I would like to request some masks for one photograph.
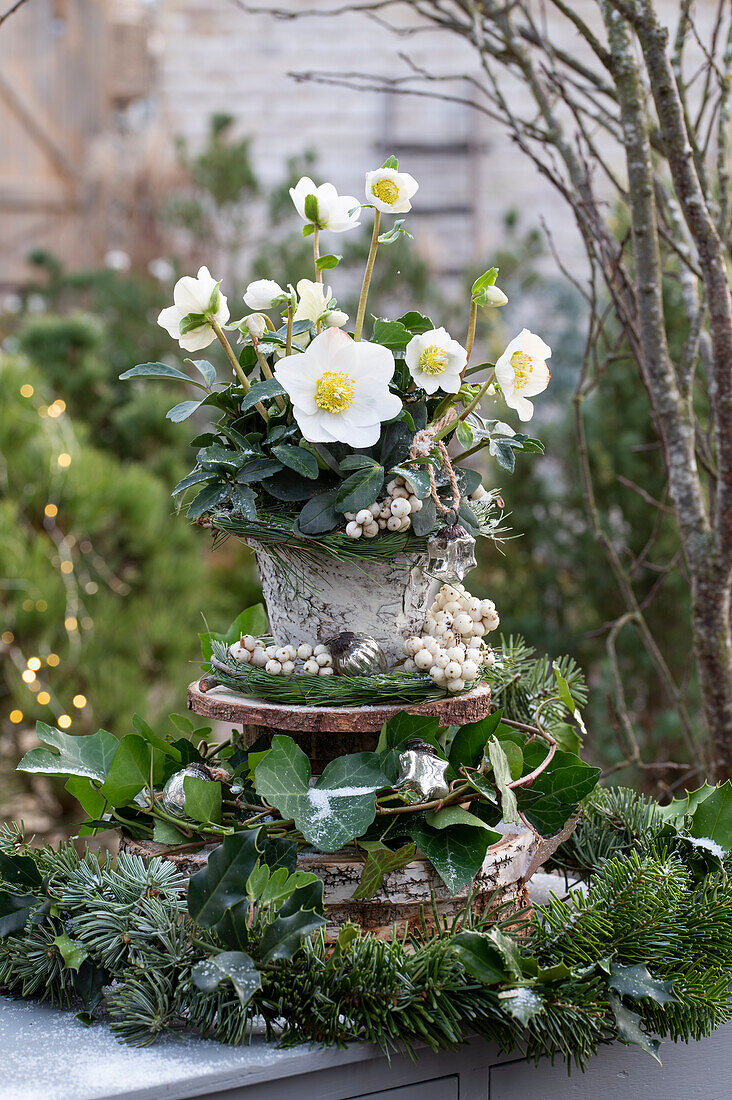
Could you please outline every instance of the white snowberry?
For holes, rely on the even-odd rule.
[[[419,512],[423,507],[423,501],[418,497],[414,495],[410,495],[408,499],[412,513]]]
[[[313,651],[311,646],[307,643],[303,643],[298,646],[296,653],[298,658],[306,662],[312,655]]]
[[[432,665],[433,661],[432,654],[426,649],[422,649],[416,653],[414,658],[415,664],[418,668],[427,670]]]
[[[355,521],[357,524],[362,526],[372,521],[373,517],[369,509],[362,509],[355,514]]]
[[[401,526],[401,520],[395,516],[391,516],[387,522],[387,528],[391,531],[396,531],[400,530]]]
[[[372,520],[371,522],[364,523],[362,530],[363,536],[367,538],[374,538],[379,532],[379,523]]]
[[[408,499],[398,498],[391,503],[390,510],[391,514],[401,519],[409,515],[411,510]]]
[[[445,672],[439,665],[435,665],[430,668],[429,672],[430,676],[437,686],[444,687],[447,683]]]
[[[330,676],[334,674],[333,668],[329,666],[321,666],[319,670],[319,676]]]
[[[321,654],[325,654],[329,653],[328,647],[324,644],[320,643],[315,646],[313,650],[313,655],[316,657]]]
[[[354,539],[360,538],[362,534],[362,527],[354,521],[349,521],[346,526],[346,534],[350,537]]]
[[[478,675],[479,668],[477,663],[471,660],[464,660],[462,667],[463,678],[467,681],[475,680]]]
[[[453,693],[457,693],[461,691],[465,688],[465,680],[461,678],[456,679],[447,681],[447,690]]]
[[[450,661],[445,668],[445,675],[448,681],[459,679],[462,674],[462,667],[458,662]]]
[[[272,659],[267,661],[265,668],[266,672],[273,675],[280,674],[282,671],[282,665],[278,660]]]
[[[315,659],[310,659],[305,661],[303,668],[303,673],[307,675],[316,675],[319,673],[320,667]]]
[[[315,660],[321,668],[328,667],[332,665],[332,656],[327,652],[316,654]]]
[[[288,660],[282,663],[282,673],[287,676],[289,676],[293,674],[295,670],[295,664],[292,660]]]
[[[259,646],[253,651],[251,663],[256,667],[264,668],[268,659],[266,652],[263,646]]]

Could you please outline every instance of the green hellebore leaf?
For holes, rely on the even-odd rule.
[[[414,494],[423,500],[429,495],[431,486],[429,473],[426,469],[401,465],[393,466],[389,473],[390,476],[399,476],[403,477]]]
[[[208,318],[206,314],[202,312],[191,312],[182,318],[180,322],[180,334],[185,335],[200,328],[208,323]]]
[[[307,501],[297,518],[296,525],[297,530],[305,535],[316,535],[333,530],[338,524],[341,518],[335,510],[335,504],[337,491],[333,489],[319,494]]]
[[[313,453],[301,447],[283,443],[272,447],[272,451],[282,464],[303,476],[312,480],[317,479],[320,471],[316,457]]]
[[[391,229],[378,236],[378,242],[384,244],[390,244],[397,240],[401,234],[412,240],[412,235],[403,228],[405,220],[403,217],[395,220]]]
[[[209,484],[198,493],[188,507],[186,514],[187,518],[194,520],[211,511],[228,497],[230,489],[228,484],[222,484],[218,481],[213,484]]]
[[[321,228],[319,221],[319,209],[317,197],[313,194],[310,194],[305,197],[304,206],[304,211],[306,219],[313,224]]]
[[[139,364],[126,371],[119,376],[120,380],[125,380],[136,377],[145,377],[163,379],[172,379],[186,382],[201,389],[206,389],[205,385],[192,379],[179,369],[163,363],[149,363]]]
[[[199,400],[190,400],[184,401],[176,405],[166,413],[166,418],[175,423],[179,423],[184,421],[190,417],[201,405],[206,398]]]
[[[326,270],[334,268],[339,264],[342,259],[342,255],[328,254],[320,256],[316,262],[316,267],[320,270]]]
[[[16,770],[52,776],[77,775],[103,782],[106,777],[119,743],[114,735],[103,730],[91,735],[83,736],[66,734],[39,721],[36,726],[37,738],[49,748],[35,748],[26,753]]]
[[[216,475],[212,471],[196,469],[181,480],[176,486],[170,496],[175,497],[183,493],[189,488],[197,484],[210,481],[214,479]]]
[[[379,464],[357,470],[340,485],[335,498],[335,508],[339,513],[356,512],[371,505],[378,499],[384,484],[384,468]]]
[[[209,387],[213,386],[216,380],[216,371],[214,366],[207,360],[199,360],[185,359],[184,362],[189,363],[196,369],[203,379],[205,384]]]
[[[242,399],[240,403],[240,413],[242,416],[253,408],[258,403],[265,403],[279,396],[285,395],[286,391],[279,381],[273,378],[257,382],[252,385],[250,390]]]
[[[387,159],[382,165],[382,169],[387,169],[398,170],[399,163],[397,157],[394,155],[390,155]]]
[[[431,319],[416,311],[409,311],[395,320],[400,323],[414,335],[421,334],[433,330],[435,327]]]
[[[373,332],[372,341],[392,350],[403,350],[414,336],[401,322],[378,318],[375,322]]]
[[[500,270],[496,267],[491,267],[479,277],[474,282],[471,289],[471,294],[474,296],[487,287],[495,284]]]

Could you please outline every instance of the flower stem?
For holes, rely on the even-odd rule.
[[[471,301],[468,330],[466,338],[466,349],[467,355],[465,367],[461,375],[461,382],[465,374],[465,371],[470,360],[476,332],[477,320],[477,302],[472,298]]]
[[[254,346],[261,372],[264,378],[268,380],[274,378],[273,373],[264,355],[263,355],[256,344]],[[284,411],[285,407],[285,400],[280,396],[275,397],[275,401],[280,411]]]
[[[292,353],[292,341],[293,319],[293,311],[292,306],[289,306],[287,314],[286,352],[286,356],[290,356]]]
[[[378,244],[380,221],[380,210],[374,209],[374,222],[371,243],[362,285],[354,331],[354,341],[360,341],[362,332],[364,321],[369,288],[373,271]]]
[[[213,329],[222,346],[229,361],[235,373],[239,379],[246,394],[250,391],[251,386],[229,342],[217,321],[212,317],[210,322]],[[256,407],[265,421],[269,420],[267,411],[261,402],[257,402]]]
[[[476,396],[457,418],[453,420],[434,435],[434,440],[437,441],[455,429],[458,423],[466,418],[479,404],[489,387],[495,379],[495,370],[491,370]]]
[[[316,224],[314,228],[313,237],[313,252],[315,271],[315,281],[321,283],[323,279],[322,271],[318,266],[318,261],[320,257],[319,242],[319,228]]]

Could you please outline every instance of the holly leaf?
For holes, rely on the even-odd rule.
[[[407,843],[394,851],[380,843],[377,847],[369,849],[358,887],[351,897],[355,900],[370,899],[380,890],[387,875],[404,867],[415,858],[416,848],[414,843]]]
[[[670,823],[678,826],[682,824],[686,816],[694,813],[698,805],[711,795],[717,789],[715,785],[710,785],[705,781],[701,786],[692,792],[686,791],[684,798],[674,799],[667,805],[657,807],[657,813],[662,819]]]
[[[652,1038],[641,1028],[641,1017],[624,1006],[619,998],[610,993],[608,999],[614,1015],[620,1041],[628,1045],[637,1045],[653,1057],[660,1065],[661,1061],[657,1054],[661,1044],[660,1041]]]
[[[504,822],[518,824],[519,818],[516,795],[509,785],[512,781],[510,765],[505,750],[494,735],[487,742],[486,749],[493,772],[494,779],[500,795],[503,818]]]
[[[422,818],[409,823],[405,830],[436,870],[451,893],[455,894],[470,882],[481,868],[488,847],[492,841],[492,833],[486,830],[460,824],[440,830],[430,828]]]
[[[732,850],[732,783],[728,780],[724,783],[719,785],[705,798],[697,804],[691,815],[691,825],[689,831],[692,837],[709,839],[728,851]]]
[[[665,981],[653,978],[645,965],[641,964],[626,966],[616,963],[612,963],[608,980],[608,985],[622,995],[631,997],[636,1000],[648,998],[659,1004],[664,1004],[678,1000],[673,991],[673,981]]]
[[[31,856],[21,855],[15,855],[11,856],[0,850],[0,879],[9,886],[24,889],[32,889],[40,887],[42,883],[42,877],[35,860]]]
[[[221,845],[212,851],[206,866],[191,876],[188,886],[187,899],[188,910],[193,920],[204,927],[213,927],[224,915],[226,910],[247,899],[247,882],[262,853],[258,843],[259,829],[234,833],[225,837]]]
[[[297,889],[287,900],[281,908],[276,918],[266,928],[261,941],[261,957],[264,964],[275,959],[289,959],[300,946],[302,939],[316,931],[326,923],[323,913],[323,882],[316,877],[314,881]]]
[[[25,927],[33,912],[39,905],[39,898],[32,894],[18,894],[0,891],[0,939],[19,931]]]
[[[196,965],[191,971],[191,980],[201,991],[208,993],[215,992],[224,981],[230,981],[242,1006],[246,1006],[254,995],[261,987],[261,975],[250,956],[242,951],[223,951]]]
[[[501,952],[487,935],[472,931],[463,931],[451,937],[451,946],[468,974],[485,985],[493,985],[508,980],[509,974],[505,960]]]
[[[83,962],[87,959],[88,955],[87,949],[83,942],[72,939],[65,933],[54,938],[52,942],[58,949],[64,961],[64,969],[70,969],[78,972]]]
[[[526,1026],[532,1018],[541,1013],[544,1007],[544,1001],[541,995],[526,987],[520,987],[512,989],[503,990],[498,993],[503,1008],[510,1015]]]
[[[275,734],[271,747],[255,770],[255,792],[277,808],[286,819],[292,818],[308,842],[323,852],[335,851],[364,833],[375,817],[375,792],[389,785],[388,779],[381,769],[379,757],[374,753],[363,752],[344,756],[330,762],[314,785],[310,787],[311,769],[307,756],[290,737]]]
[[[31,773],[55,776],[70,775],[82,776],[100,782],[104,782],[119,744],[115,736],[103,730],[91,735],[83,736],[66,734],[39,721],[36,726],[37,739],[49,748],[35,748],[26,753],[17,766],[17,770]]]

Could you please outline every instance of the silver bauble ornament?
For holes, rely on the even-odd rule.
[[[406,741],[404,749],[399,755],[400,772],[395,785],[413,803],[447,797],[449,793],[449,785],[444,777],[450,762],[439,757],[432,746],[418,739]]]
[[[475,540],[458,521],[457,513],[451,512],[451,521],[441,528],[428,540],[427,547],[429,561],[426,570],[428,575],[441,581],[454,582],[462,581],[465,575],[477,565],[475,554]]]
[[[210,769],[205,765],[193,763],[170,776],[163,789],[161,803],[163,810],[173,816],[189,821],[194,820],[185,813],[185,802],[184,781],[186,777],[192,777],[209,781],[213,779]]]
[[[378,675],[387,672],[388,663],[382,648],[374,638],[366,634],[344,631],[326,643],[332,655],[334,674],[348,677]]]

